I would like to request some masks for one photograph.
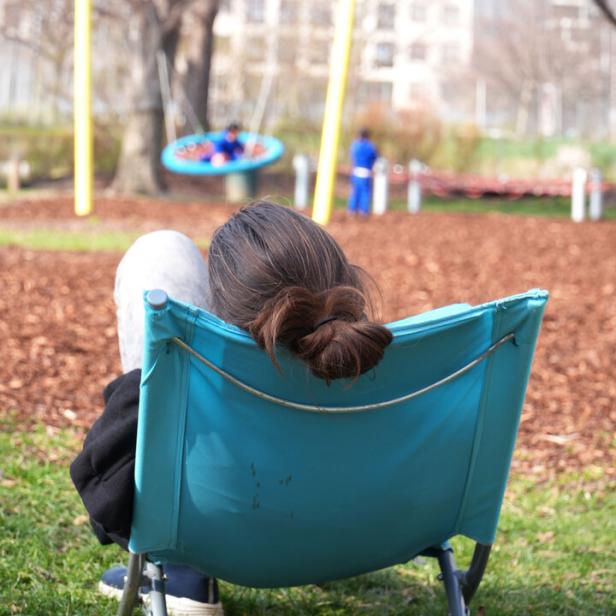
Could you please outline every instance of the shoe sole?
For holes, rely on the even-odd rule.
[[[169,616],[224,616],[224,612],[221,601],[215,604],[206,604],[186,598],[170,596],[166,596],[166,603]],[[145,605],[149,607],[149,595],[144,595],[143,600]]]
[[[98,587],[98,592],[110,598],[116,599],[120,602],[123,592],[122,590],[112,586],[110,586],[99,580]]]
[[[166,603],[169,616],[224,616],[224,610],[221,602],[214,604],[207,604],[180,597],[166,596]],[[122,597],[123,591],[115,587],[107,585],[101,581],[98,585],[98,591],[107,597],[114,598],[119,601]],[[145,605],[149,605],[149,594],[143,594],[139,593],[139,598],[143,601]]]

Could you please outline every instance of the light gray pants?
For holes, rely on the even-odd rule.
[[[141,366],[144,342],[144,313],[143,294],[145,290],[162,289],[172,298],[209,310],[209,282],[207,265],[199,250],[190,238],[176,231],[168,230],[152,232],[138,238],[125,254],[117,268],[114,293],[117,315],[117,327],[122,368],[125,373]]]

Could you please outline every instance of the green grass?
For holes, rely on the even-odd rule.
[[[136,233],[116,232],[80,232],[63,231],[41,228],[37,229],[23,230],[4,229],[0,228],[0,246],[18,246],[34,250],[67,251],[125,251],[140,234]]]
[[[444,199],[430,196],[424,199],[422,206],[422,211],[427,212],[464,214],[491,213],[496,213],[516,215],[562,218],[570,218],[571,210],[570,200],[566,198],[552,198],[548,199],[530,198],[525,198],[513,201],[504,199]],[[399,198],[393,197],[389,204],[389,209],[395,211],[405,211],[407,207],[406,201]],[[604,207],[604,218],[608,220],[616,220],[616,207]],[[346,208],[346,199],[337,196],[335,203],[335,209],[341,209]]]
[[[77,252],[100,251],[125,252],[135,240],[139,237],[141,233],[109,231],[64,231],[42,228],[24,230],[4,229],[0,227],[0,246],[17,246],[34,250],[63,251],[73,251]],[[209,244],[208,240],[196,240],[197,245],[206,249]]]
[[[124,559],[119,548],[99,546],[88,529],[82,505],[69,480],[67,466],[81,439],[71,431],[47,432],[42,428],[26,432],[13,430],[10,417],[0,425],[0,615],[24,614],[30,616],[68,615],[91,616],[114,613],[114,603],[99,597],[95,591],[97,580],[105,568]],[[519,477],[511,483],[500,520],[498,536],[487,573],[472,605],[484,607],[488,616],[616,614],[614,548],[616,533],[616,496],[601,468],[593,467],[577,478],[567,477],[541,486]],[[227,616],[284,616],[427,615],[447,613],[435,565],[424,560],[343,581],[317,586],[263,591],[222,584],[222,595]],[[459,563],[467,563],[472,547],[469,540],[454,541]]]

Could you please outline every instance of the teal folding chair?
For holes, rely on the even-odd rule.
[[[163,569],[165,562],[185,564],[234,584],[256,587],[287,587],[344,578],[406,562],[420,554],[438,557],[451,615],[468,615],[468,605],[481,579],[495,535],[535,345],[548,294],[540,289],[475,307],[460,303],[389,324],[395,338],[377,368],[354,381],[335,381],[330,385],[309,375],[305,365],[281,349],[280,372],[247,333],[197,308],[177,302],[158,289],[146,294],[146,340],[139,416],[129,571],[118,614],[130,615],[140,584],[150,584],[149,614],[166,616]],[[478,542],[468,571],[457,570],[448,539],[461,534]]]

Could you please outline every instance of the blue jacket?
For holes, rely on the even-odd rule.
[[[244,146],[237,138],[230,141],[227,137],[227,133],[224,133],[222,137],[216,140],[214,144],[216,153],[224,153],[229,160],[235,160],[241,157],[244,150]]]
[[[378,150],[370,140],[359,138],[352,143],[351,150],[351,158],[353,167],[357,167],[369,169],[371,170],[378,156]]]

